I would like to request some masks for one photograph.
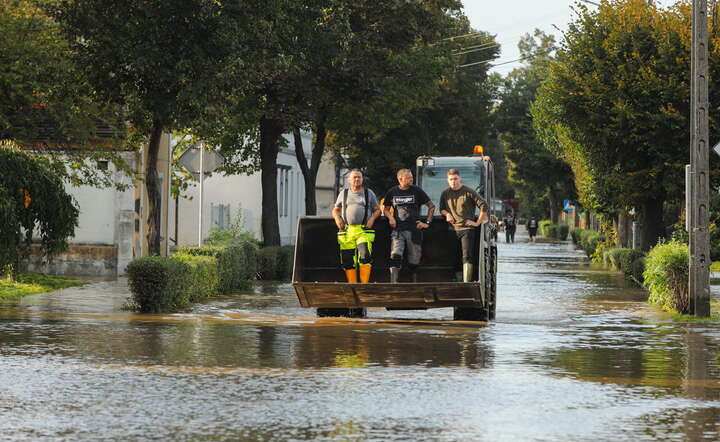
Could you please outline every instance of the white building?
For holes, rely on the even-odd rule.
[[[64,188],[76,201],[80,210],[77,228],[67,251],[49,260],[42,257],[39,247],[34,247],[28,264],[31,271],[56,274],[96,276],[114,276],[124,273],[126,265],[140,253],[136,248],[139,236],[139,217],[136,204],[138,183],[124,173],[116,170],[112,162],[102,165],[109,169],[115,183],[126,185],[126,190],[118,190],[114,188],[99,188],[91,186],[72,186],[66,183]],[[140,155],[133,152],[120,153],[123,158],[134,170],[138,170]]]
[[[240,216],[243,228],[254,235],[256,239],[262,239],[261,227],[262,199],[261,174],[258,172],[251,175],[233,175],[227,176],[217,173],[205,179],[203,185],[203,238],[207,238],[212,228],[226,228]],[[305,189],[304,180],[293,148],[283,148],[279,153],[277,161],[277,196],[280,233],[282,244],[294,244],[298,217],[305,215]],[[199,185],[193,185],[178,199],[177,245],[190,245],[198,243],[199,209]],[[334,179],[334,164],[330,161],[322,161],[318,175],[316,192],[317,206],[317,213],[321,215],[329,215],[335,198]],[[175,202],[170,205],[169,221],[171,244],[175,242]],[[306,155],[309,160],[311,145],[311,133],[302,132],[302,137]],[[294,146],[290,135],[285,135],[288,139],[288,146]]]
[[[80,210],[79,224],[68,251],[47,262],[37,255],[30,260],[30,270],[47,273],[104,276],[119,276],[124,274],[126,266],[131,260],[147,254],[147,242],[145,236],[148,204],[143,177],[145,152],[123,154],[140,178],[134,181],[120,173],[114,173],[115,180],[132,185],[128,190],[119,191],[114,188],[101,189],[88,186],[74,187],[68,185],[67,190],[77,200]],[[262,187],[261,176],[259,172],[251,175],[224,176],[216,173],[203,181],[203,238],[207,238],[211,228],[227,228],[239,215],[245,230],[261,240]],[[165,255],[170,248],[177,245],[193,245],[198,243],[199,198],[198,185],[192,186],[176,202],[171,200],[167,180],[171,151],[170,136],[163,135],[158,162],[158,171],[161,181],[161,254]],[[283,245],[295,242],[297,219],[305,214],[305,185],[293,148],[283,149],[278,156],[278,206],[280,233]],[[335,199],[335,162],[324,160],[318,173],[316,195],[318,215],[329,215]],[[309,162],[311,146],[311,134],[302,133],[303,143]],[[289,146],[293,146],[291,136],[287,136]]]

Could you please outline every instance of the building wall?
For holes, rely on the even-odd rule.
[[[129,185],[125,191],[118,191],[114,187],[100,189],[88,186],[73,187],[68,185],[66,189],[77,201],[80,209],[79,224],[71,241],[71,249],[49,261],[36,256],[29,262],[31,270],[49,273],[97,276],[123,276],[129,262],[147,253],[146,229],[147,211],[147,198],[143,179],[145,152],[139,153],[123,153],[124,158],[137,173],[137,179],[133,180],[119,172],[114,172],[114,181]],[[215,174],[204,180],[203,217],[203,237],[207,238],[212,227],[226,227],[240,217],[243,228],[261,240],[262,189],[259,172],[254,174],[226,176]],[[170,137],[166,133],[161,142],[158,170],[162,180],[161,255],[165,253],[165,244],[169,238],[169,246],[183,245],[198,244],[199,190],[197,185],[191,187],[178,201],[177,236],[175,230],[176,207],[174,200],[168,200],[168,161],[171,143]],[[281,151],[278,156],[278,204],[279,222],[282,244],[295,242],[297,219],[305,214],[304,181],[292,147]],[[334,167],[331,156],[327,156],[321,165],[317,181],[318,215],[328,215],[335,200],[334,181]],[[302,133],[303,143],[308,157],[311,149],[311,134]],[[291,137],[287,136],[289,146],[293,146]]]
[[[126,190],[118,190],[114,187],[104,188],[65,185],[66,191],[75,198],[80,210],[78,224],[75,230],[75,235],[70,240],[70,246],[67,252],[58,255],[49,260],[42,257],[39,247],[33,247],[28,270],[53,274],[68,274],[82,276],[100,276],[111,277],[124,274],[126,266],[134,257],[132,243],[135,213],[134,182],[120,171],[119,173],[111,162],[108,166],[113,173],[113,182],[129,186]],[[138,165],[136,153],[122,153],[123,158],[135,169]]]
[[[216,173],[203,181],[203,239],[207,238],[212,228],[224,227],[240,218],[243,228],[261,240],[262,234],[261,224],[262,202],[261,173],[257,172],[251,175],[236,175],[226,176]],[[297,219],[305,214],[305,187],[303,177],[295,155],[291,135],[285,135],[290,147],[279,151],[277,181],[279,225],[282,244],[295,243]],[[198,244],[199,195],[199,187],[196,183],[178,199],[178,245]],[[333,157],[327,156],[320,167],[317,182],[318,215],[328,215],[334,199],[334,164],[330,161]],[[175,203],[171,203],[169,217],[170,237],[175,240]],[[309,160],[311,145],[311,134],[303,131],[302,136],[304,149]],[[220,205],[223,212],[229,210],[230,216],[218,223],[218,214]]]
[[[74,187],[66,184],[65,188],[68,193],[72,194],[80,208],[79,219],[79,223],[72,242],[80,244],[114,244],[115,212],[115,207],[116,203],[114,190],[86,186]]]
[[[339,190],[336,186],[336,174],[334,153],[330,152],[326,152],[323,161],[323,166],[319,170],[316,183],[316,197],[317,215],[325,216],[329,216],[333,207]],[[338,183],[342,186],[343,182]]]
[[[28,262],[29,271],[51,274],[66,275],[89,276],[112,277],[116,276],[118,269],[118,248],[112,245],[98,245],[70,244],[67,251],[60,255],[49,260],[42,256],[40,245],[33,244]]]
[[[214,174],[210,177],[205,179],[203,185],[203,239],[208,237],[210,229],[214,226],[212,222],[212,210],[213,206],[221,205],[228,206],[231,216],[231,222],[240,216],[244,229],[256,235],[260,232],[260,220],[259,216],[261,204],[260,180],[258,175],[241,175],[223,176],[219,174]],[[199,212],[199,185],[193,185],[178,199],[177,210],[177,231],[178,245],[188,245],[197,244],[198,240]],[[170,237],[175,239],[175,212],[176,204],[171,204],[169,215]]]

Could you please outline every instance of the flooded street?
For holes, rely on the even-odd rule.
[[[9,440],[63,439],[298,440],[556,440],[720,440],[720,323],[678,323],[644,303],[645,292],[624,281],[622,276],[592,266],[568,243],[529,243],[520,235],[516,244],[500,244],[497,320],[491,323],[453,323],[451,309],[401,312],[371,309],[366,320],[316,319],[312,310],[301,309],[290,284],[259,283],[253,292],[218,298],[181,314],[139,315],[121,310],[128,294],[124,281],[108,282],[0,303],[0,435]]]

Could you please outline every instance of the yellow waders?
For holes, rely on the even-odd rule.
[[[361,225],[347,225],[345,230],[339,231],[337,235],[340,252],[341,265],[345,271],[348,282],[354,283],[357,282],[357,268],[359,265],[360,275],[360,282],[365,283],[369,281],[372,267],[372,244],[375,238],[375,234],[374,230],[368,229]]]

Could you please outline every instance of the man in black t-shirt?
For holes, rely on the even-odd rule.
[[[397,174],[399,185],[388,190],[384,198],[385,213],[393,230],[391,235],[390,278],[393,283],[398,282],[399,273],[402,263],[403,255],[406,249],[408,266],[412,274],[413,283],[417,280],[416,270],[421,260],[422,244],[422,229],[428,228],[432,222],[435,206],[424,191],[420,188],[413,185],[413,175],[409,169],[400,169]],[[420,208],[423,204],[428,206],[428,214],[425,221],[420,220]]]

